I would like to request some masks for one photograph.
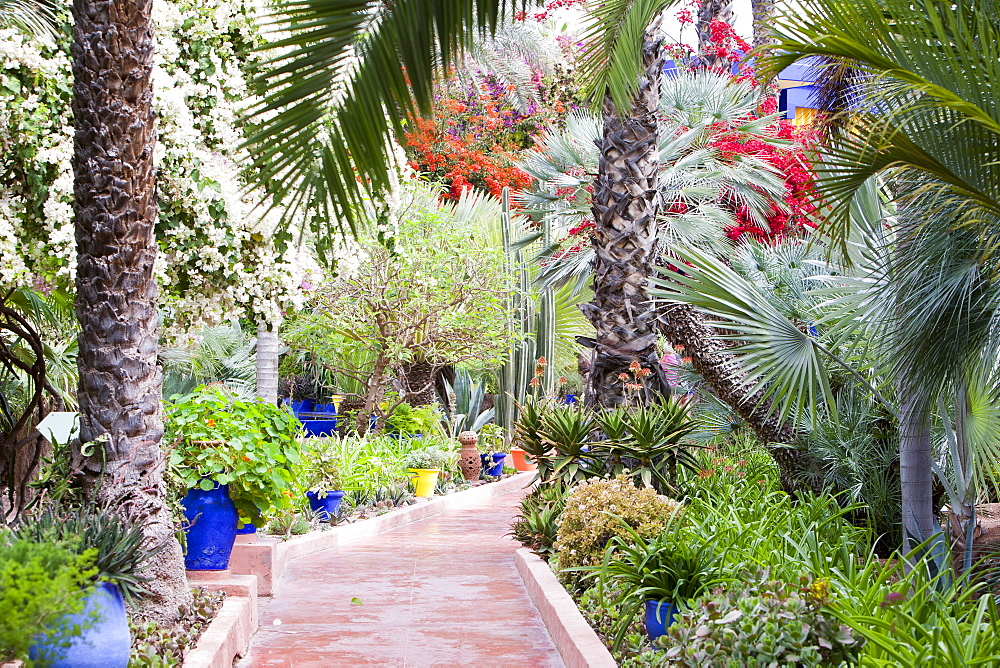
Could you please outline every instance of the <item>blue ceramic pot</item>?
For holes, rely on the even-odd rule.
[[[336,404],[331,403],[329,404],[315,404],[313,408],[312,407],[312,412],[327,415],[336,415],[337,411]]]
[[[338,511],[345,491],[328,491],[321,493],[308,491],[306,493],[310,507],[313,511],[318,513],[321,519],[326,522],[329,522],[336,517]]]
[[[79,626],[83,628],[81,635],[74,637],[68,646],[62,647],[43,642],[30,647],[29,655],[32,660],[56,668],[128,668],[131,640],[123,597],[115,584],[101,582],[88,596],[83,611],[65,619],[69,626]]]
[[[302,423],[307,436],[330,436],[336,434],[337,420],[336,416],[328,419],[302,419]]]
[[[674,622],[678,610],[675,605],[667,601],[647,600],[645,603],[645,611],[644,620],[647,633],[651,641],[661,636],[666,634],[666,628]]]
[[[256,526],[252,523],[247,522],[244,526],[237,529],[236,532],[237,535],[243,535],[256,534],[257,530]]]
[[[574,404],[578,403],[577,395],[573,394],[566,394],[565,397],[564,403],[568,405],[570,404]]]
[[[497,477],[502,475],[504,462],[506,458],[506,453],[492,453],[492,464],[487,473],[491,476]]]
[[[212,490],[206,491],[198,487],[190,489],[182,501],[188,525],[185,529],[187,536],[187,553],[185,557],[185,565],[188,570],[223,570],[227,568],[235,540],[238,517],[237,511],[229,495],[228,486],[216,484]]]

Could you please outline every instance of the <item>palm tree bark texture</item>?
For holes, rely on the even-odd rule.
[[[804,489],[800,473],[804,467],[804,454],[793,447],[796,437],[795,429],[783,421],[772,411],[770,402],[762,396],[762,392],[750,389],[742,381],[743,377],[725,342],[716,338],[716,330],[706,323],[702,315],[691,305],[672,304],[660,307],[659,329],[665,338],[675,344],[682,345],[694,368],[704,379],[714,394],[742,418],[766,447],[778,466],[781,485],[788,494],[796,494]]]
[[[79,401],[81,424],[79,453],[83,461],[84,482],[95,503],[105,504],[143,524],[146,548],[165,546],[147,562],[150,596],[144,599],[140,612],[151,618],[170,622],[178,613],[178,606],[191,600],[172,516],[166,504],[165,459],[162,450],[161,375],[157,365],[157,293],[154,278],[156,204],[153,157],[155,139],[151,76],[154,48],[150,0],[74,0],[72,10],[74,21],[72,51],[74,82],[73,111],[76,131],[73,157],[76,237],[78,253],[76,310],[79,321]]]
[[[592,208],[596,226],[591,236],[596,256],[594,262],[594,300],[580,308],[596,328],[586,402],[607,409],[627,402],[628,396],[621,376],[631,377],[630,366],[634,361],[654,372],[644,379],[641,400],[649,401],[653,395],[669,392],[658,362],[655,325],[656,314],[649,301],[647,282],[656,255],[657,237],[657,216],[662,201],[656,184],[659,170],[657,110],[664,55],[659,41],[648,31],[644,37],[642,52],[644,69],[632,107],[625,116],[617,114],[609,95],[605,96],[603,137],[600,141],[600,157]]]
[[[770,35],[771,26],[779,0],[751,0],[753,34],[752,45],[755,48],[773,43],[773,39]]]

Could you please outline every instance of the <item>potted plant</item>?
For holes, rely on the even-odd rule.
[[[345,493],[338,462],[333,456],[319,449],[314,449],[303,468],[304,484],[310,508],[317,513],[321,521],[332,522],[337,516],[342,499]]]
[[[662,534],[651,539],[644,538],[623,520],[625,533],[609,540],[602,562],[599,566],[574,569],[595,572],[599,577],[601,597],[615,590],[621,592],[613,604],[622,608],[622,613],[614,631],[612,647],[617,651],[640,607],[644,607],[644,619],[648,637],[653,640],[665,634],[680,607],[709,590],[730,580],[720,554],[709,540],[677,526],[674,520]]]
[[[56,667],[108,666],[124,668],[128,665],[131,643],[125,604],[134,606],[137,598],[147,593],[144,583],[151,579],[142,574],[143,563],[163,547],[144,548],[142,526],[105,509],[88,506],[73,508],[50,505],[21,520],[14,534],[20,540],[62,546],[94,566],[87,573],[87,583],[91,587],[85,596],[83,608],[61,621],[81,631],[67,642],[38,641],[30,650],[31,658]]]
[[[510,450],[505,441],[502,427],[494,424],[487,424],[482,426],[479,434],[481,459],[483,472],[488,476],[497,477],[501,475]]]
[[[181,502],[188,522],[186,565],[190,570],[223,570],[227,568],[239,521],[261,524],[262,517],[269,512],[289,507],[293,477],[293,467],[299,463],[298,422],[286,411],[276,406],[255,401],[245,401],[228,396],[220,387],[202,387],[185,396],[175,395],[166,407],[166,434],[170,447],[171,473],[186,493]]]
[[[454,459],[454,454],[442,448],[432,446],[410,452],[403,461],[403,467],[417,475],[413,479],[416,484],[416,497],[428,497],[433,496],[434,491],[440,471],[450,465]]]

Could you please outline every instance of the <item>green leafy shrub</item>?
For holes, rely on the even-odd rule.
[[[437,409],[432,405],[414,407],[404,402],[397,405],[390,416],[385,419],[386,426],[385,433],[405,435],[434,433],[438,431],[441,417]]]
[[[276,406],[256,401],[244,401],[227,396],[219,387],[203,387],[188,395],[173,396],[165,408],[166,441],[171,444],[170,463],[172,472],[181,482],[184,491],[199,485],[206,490],[212,489],[215,482],[229,485],[230,495],[241,517],[252,522],[258,521],[273,509],[288,508],[293,480],[293,468],[300,460],[299,445],[296,439],[300,424],[290,413]]]
[[[431,469],[446,470],[452,468],[454,465],[456,457],[454,452],[440,447],[431,446],[410,452],[403,461],[403,467],[407,469]]]
[[[647,539],[622,522],[623,535],[614,536],[608,543],[602,563],[598,566],[583,568],[599,575],[599,587],[602,597],[621,609],[621,623],[614,630],[612,649],[618,651],[633,617],[638,615],[646,600],[666,601],[682,607],[716,586],[730,581],[729,571],[714,543],[713,537],[701,535],[689,530],[677,521],[671,521],[670,525],[659,534]],[[613,588],[619,591],[615,599],[603,594]]]
[[[557,538],[558,521],[564,509],[569,488],[561,484],[537,486],[522,500],[519,514],[512,524],[512,536],[546,561],[555,550],[554,545]]]
[[[80,625],[69,623],[65,616],[83,611],[87,591],[84,587],[90,583],[97,572],[93,565],[97,552],[91,549],[79,554],[58,544],[39,543],[0,535],[0,661],[26,660],[29,648],[40,639],[51,647],[66,647],[72,638],[83,630]]]
[[[613,537],[626,535],[628,526],[643,538],[651,538],[663,532],[678,509],[679,503],[657,493],[651,488],[636,488],[626,473],[610,480],[591,479],[578,484],[567,498],[565,508],[559,520],[555,549],[559,556],[560,577],[566,585],[577,586],[582,576],[579,572],[564,570],[584,566],[596,566],[601,563],[608,543]]]
[[[753,583],[704,599],[698,607],[681,613],[666,635],[656,642],[666,648],[667,664],[694,668],[777,666],[810,666],[856,664],[860,644],[849,628],[824,611],[823,606],[829,593],[827,581],[810,582],[804,577],[797,588],[774,580]]]

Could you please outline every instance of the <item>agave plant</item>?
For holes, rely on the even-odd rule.
[[[657,403],[628,410],[618,409],[597,414],[596,420],[609,439],[596,444],[597,449],[607,457],[607,464],[613,476],[628,471],[638,484],[652,487],[662,494],[676,492],[678,466],[694,470],[698,469],[698,461],[692,454],[689,436],[698,428],[698,423],[691,419],[687,408],[672,400]]]
[[[142,572],[145,562],[164,548],[166,543],[150,548],[144,547],[142,526],[105,509],[86,506],[72,508],[50,505],[29,516],[23,517],[15,530],[17,536],[31,541],[62,544],[80,553],[93,548],[96,552],[95,566],[98,572],[96,577],[116,584],[127,602],[134,606],[139,597],[147,593],[144,584],[151,579]]]

